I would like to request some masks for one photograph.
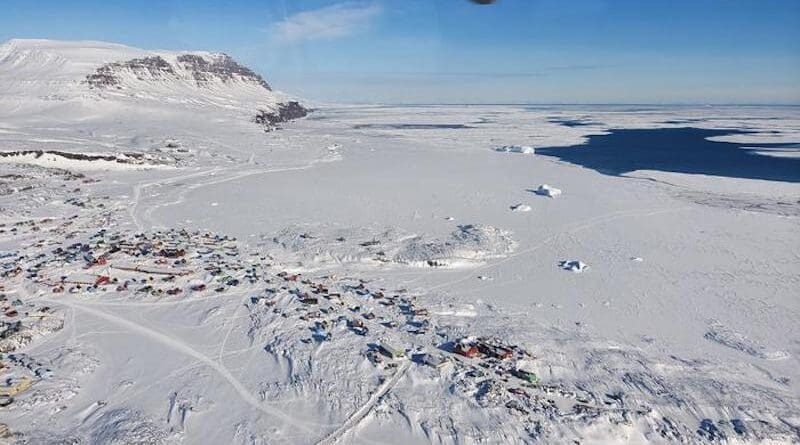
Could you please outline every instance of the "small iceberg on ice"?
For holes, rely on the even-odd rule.
[[[537,195],[546,196],[553,198],[562,194],[562,192],[560,189],[550,186],[547,184],[542,184],[534,191]]]

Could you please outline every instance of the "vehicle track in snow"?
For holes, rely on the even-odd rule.
[[[143,222],[150,222],[152,226],[152,216],[153,212],[161,208],[183,203],[185,201],[185,197],[188,193],[200,188],[240,179],[245,177],[264,172],[263,170],[251,170],[228,176],[219,177],[215,172],[212,176],[215,180],[194,183],[182,188],[177,194],[177,198],[171,201],[162,202],[149,206],[144,210],[141,218]]]
[[[158,180],[150,182],[136,183],[133,188],[133,194],[128,211],[131,220],[138,230],[142,231],[147,222],[152,222],[152,215],[156,210],[180,204],[185,202],[186,195],[198,189],[236,180],[255,175],[282,172],[305,170],[312,168],[319,163],[335,162],[339,158],[319,158],[300,165],[281,167],[267,167],[242,171],[243,164],[224,168],[214,168],[188,174]],[[195,178],[199,176],[204,179],[188,185],[177,193],[177,198],[171,201],[157,203],[146,207],[143,211],[138,210],[143,206],[142,190],[150,187],[168,185],[183,180]],[[229,172],[233,175],[223,175]],[[253,165],[249,163],[245,165]]]
[[[350,415],[342,425],[317,442],[317,445],[329,445],[337,442],[346,434],[353,430],[371,413],[374,408],[390,390],[394,388],[399,382],[411,365],[411,361],[406,361],[400,365],[392,377],[384,382],[370,397],[367,402]]]
[[[137,211],[141,204],[142,200],[142,192],[144,189],[158,185],[164,185],[176,182],[182,180],[213,173],[222,170],[218,168],[213,169],[198,171],[189,174],[161,179],[149,182],[142,182],[136,183],[133,187],[131,202],[128,208],[128,213],[132,222],[140,232],[143,228],[143,225],[138,217]]]
[[[193,358],[211,368],[230,384],[243,401],[259,412],[279,418],[287,424],[297,427],[311,435],[315,435],[320,432],[307,426],[308,422],[302,422],[260,401],[251,393],[223,365],[213,360],[180,340],[117,315],[99,310],[91,307],[87,307],[79,303],[63,299],[54,300],[46,298],[42,300],[53,304],[66,306],[118,325],[156,342]],[[314,424],[318,427],[326,426],[322,424]]]

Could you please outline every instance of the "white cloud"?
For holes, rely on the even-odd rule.
[[[382,13],[382,7],[376,2],[368,3],[345,2],[318,9],[300,12],[292,15],[279,22],[274,23],[269,29],[275,40],[286,43],[315,40],[333,39],[353,34],[362,30],[368,26],[372,20]]]

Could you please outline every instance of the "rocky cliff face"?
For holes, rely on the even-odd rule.
[[[271,91],[271,87],[262,77],[246,67],[239,64],[229,56],[225,54],[221,54],[214,56],[209,60],[198,55],[192,54],[182,54],[177,57],[177,61],[183,65],[183,68],[190,72],[198,85],[218,78],[224,82],[228,82],[238,78],[244,80],[258,84],[267,90]]]
[[[176,55],[172,63],[159,55],[132,59],[126,61],[107,63],[99,67],[93,73],[86,75],[86,82],[90,88],[121,88],[122,80],[127,76],[131,76],[141,81],[153,80],[162,81],[166,80],[194,82],[196,86],[203,87],[216,82],[227,84],[241,82],[258,85],[266,90],[271,91],[269,84],[259,75],[248,68],[238,63],[227,54],[216,54],[202,55],[185,53]]]
[[[176,75],[175,71],[172,67],[166,60],[159,56],[152,57],[136,58],[123,62],[118,62],[108,63],[98,68],[94,73],[87,75],[86,81],[91,88],[109,88],[113,87],[120,88],[121,81],[119,75],[124,72],[130,73],[140,80],[163,78]]]

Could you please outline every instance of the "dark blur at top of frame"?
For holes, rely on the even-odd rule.
[[[481,5],[488,5],[493,4],[495,0],[471,0],[473,3]]]

